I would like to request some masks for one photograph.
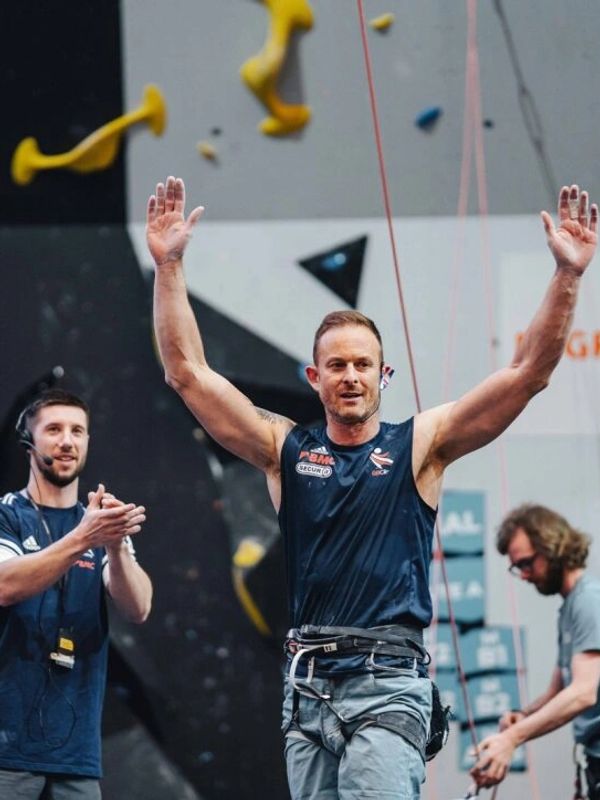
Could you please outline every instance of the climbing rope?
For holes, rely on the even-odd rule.
[[[492,264],[488,221],[489,215],[485,155],[482,132],[481,91],[479,76],[479,58],[477,42],[477,0],[467,0],[467,63],[465,75],[465,95],[462,160],[457,215],[460,221],[459,237],[455,254],[451,290],[451,307],[444,386],[444,399],[449,397],[450,369],[449,365],[452,360],[455,328],[458,309],[460,264],[464,258],[465,221],[468,205],[472,157],[474,148],[478,196],[478,209],[481,220],[482,246],[491,370],[497,370],[496,331],[492,286]],[[384,206],[413,389],[417,411],[422,411],[415,364],[395,238],[380,124],[362,0],[357,0],[358,12]],[[457,625],[450,596],[449,585],[439,526],[436,521],[436,557],[434,567],[439,563],[446,594],[458,675],[465,706],[466,715],[474,749],[478,751],[477,735],[461,659]],[[526,705],[525,670],[518,624],[518,615],[514,586],[509,583],[515,654],[521,704]],[[501,438],[496,444],[499,461],[502,510],[505,514],[508,508],[508,474],[505,449]],[[531,754],[527,752],[533,797],[540,798],[539,788]],[[496,797],[498,786],[493,791],[492,800]]]

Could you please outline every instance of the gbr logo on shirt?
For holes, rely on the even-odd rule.
[[[377,447],[373,451],[368,458],[375,467],[370,474],[374,477],[380,477],[388,474],[390,468],[394,462],[392,458],[390,457],[389,452],[382,452],[381,448]]]
[[[323,445],[310,450],[301,450],[299,454],[295,469],[298,474],[312,477],[316,477],[325,479],[331,477],[335,464],[335,460]]]

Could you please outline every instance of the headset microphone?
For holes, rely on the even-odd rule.
[[[14,427],[18,437],[18,443],[26,449],[35,451],[40,457],[46,466],[51,466],[55,459],[42,453],[34,444],[32,435],[26,424],[26,417],[29,410],[29,406],[26,406],[21,412]]]
[[[31,442],[26,439],[22,439],[18,441],[22,446],[29,450],[35,451],[40,457],[43,462],[46,466],[51,466],[55,460],[52,457],[44,454],[36,447]]]

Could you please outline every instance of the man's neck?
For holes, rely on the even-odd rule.
[[[330,440],[335,444],[346,446],[360,445],[371,440],[378,434],[380,427],[379,415],[375,414],[363,423],[348,424],[344,424],[330,418],[327,421],[327,434]]]
[[[563,577],[563,580],[560,594],[565,597],[571,592],[584,573],[584,569],[580,568],[575,569],[565,570]]]
[[[78,481],[77,479],[68,485],[63,487],[56,486],[48,481],[40,474],[35,475],[31,471],[27,487],[27,492],[30,498],[38,505],[59,508],[69,508],[76,505],[78,496]]]

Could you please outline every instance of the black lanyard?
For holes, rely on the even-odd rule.
[[[32,498],[27,488],[23,490],[24,495],[36,511],[39,521],[45,532],[50,545],[54,543],[54,541],[51,530],[47,522],[39,505]],[[64,611],[64,602],[69,570],[66,571],[55,584],[59,591],[60,601],[60,607],[61,619]]]

